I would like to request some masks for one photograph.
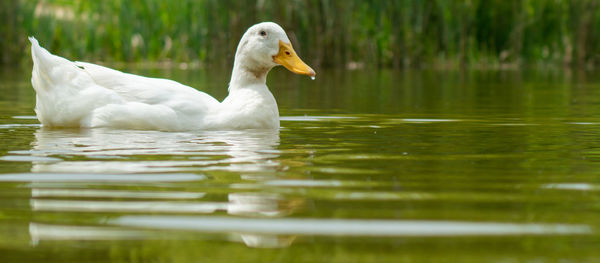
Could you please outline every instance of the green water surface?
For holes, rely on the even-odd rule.
[[[77,130],[42,129],[34,115],[35,95],[31,87],[29,70],[3,69],[0,78],[0,262],[524,262],[599,262],[600,258],[600,79],[595,72],[549,70],[545,71],[320,71],[315,81],[276,68],[267,81],[280,106],[281,130],[165,132],[99,129]],[[128,68],[134,73],[171,78],[223,99],[227,94],[228,70],[159,70]]]

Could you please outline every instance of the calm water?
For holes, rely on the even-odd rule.
[[[600,79],[595,72],[530,71],[490,71],[460,72],[410,71],[348,72],[320,71],[316,81],[277,69],[270,75],[269,84],[280,105],[282,130],[278,132],[252,131],[168,132],[96,129],[88,130],[52,130],[41,128],[32,110],[36,99],[29,83],[29,69],[0,72],[0,262],[443,262],[600,261]],[[171,78],[205,91],[220,99],[225,98],[228,73],[176,70],[131,70],[137,73]]]

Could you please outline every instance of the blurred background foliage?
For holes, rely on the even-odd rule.
[[[48,49],[72,60],[142,62],[183,62],[198,65],[231,65],[237,42],[247,27],[261,21],[275,21],[286,29],[298,52],[308,63],[319,67],[345,67],[350,68],[373,67],[424,67],[447,68],[466,67],[489,68],[517,68],[525,66],[577,67],[594,68],[600,64],[600,12],[597,0],[344,0],[291,0],[287,1],[253,0],[101,0],[1,0],[0,5],[0,60],[2,64],[12,65],[29,61],[26,35],[33,35]]]

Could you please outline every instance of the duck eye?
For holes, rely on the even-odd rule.
[[[260,35],[262,36],[266,36],[267,33],[263,30],[264,31],[260,31]]]
[[[290,52],[288,51],[285,52],[286,55],[290,55]]]

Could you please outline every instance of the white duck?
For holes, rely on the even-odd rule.
[[[222,103],[205,93],[171,80],[144,77],[126,73],[89,63],[81,62],[72,62],[66,59],[52,54],[40,46],[35,38],[30,37],[33,61],[32,84],[36,92],[36,111],[39,121],[46,127],[80,127],[84,128],[105,127],[124,129],[135,129],[175,131],[205,129],[279,129],[279,115],[276,101],[266,85],[266,77],[271,68],[281,64],[294,73],[315,76],[315,72],[297,56],[284,30],[277,24],[270,22],[263,22],[250,27],[243,36],[237,48],[229,89],[229,94]]]

